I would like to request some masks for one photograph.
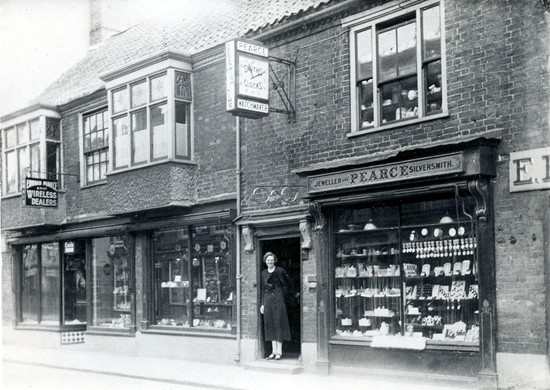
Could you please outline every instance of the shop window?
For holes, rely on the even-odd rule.
[[[52,180],[59,180],[60,164],[60,123],[57,119],[40,116],[29,120],[1,130],[3,150],[2,156],[4,165],[2,190],[4,195],[19,194],[24,186],[26,177],[41,178]]]
[[[22,252],[21,257],[22,261],[21,284],[20,295],[21,315],[19,320],[19,324],[59,325],[60,311],[61,302],[60,299],[60,288],[61,278],[59,268],[60,260],[59,243],[44,243],[36,245],[26,245],[21,248]]]
[[[211,225],[169,230],[156,230],[153,235],[153,282],[155,294],[153,326],[177,329],[195,328],[199,329],[228,332],[234,327],[233,309],[234,305],[234,270],[232,266],[231,242],[227,225]]]
[[[435,114],[446,113],[445,86],[443,78],[444,53],[442,49],[442,20],[440,5],[434,1],[405,9],[394,16],[356,26],[351,29],[352,81],[354,122],[352,131],[375,131],[382,127],[401,122],[405,123],[416,120],[428,119]]]
[[[104,109],[99,111],[83,116],[83,137],[83,153],[82,157],[83,163],[83,183],[86,185],[97,183],[105,180],[109,161],[108,157],[109,151],[109,122],[107,109]]]
[[[390,348],[395,343],[390,336],[410,336],[400,341],[401,345],[418,345],[430,341],[478,346],[479,342],[479,305],[478,296],[479,286],[476,251],[477,244],[472,216],[474,207],[472,197],[465,196],[441,199],[428,199],[418,202],[404,202],[386,205],[372,204],[355,207],[341,207],[334,210],[334,249],[335,337],[369,340]]]
[[[92,326],[105,329],[122,330],[129,330],[133,323],[133,300],[132,271],[128,240],[127,237],[104,237],[92,239]]]
[[[86,291],[87,282],[86,277],[85,242],[80,239],[75,241],[65,241],[63,248],[63,278],[64,292],[63,319],[65,325],[70,325],[85,324],[87,316]]]
[[[114,171],[136,167],[160,161],[177,160],[189,160],[191,155],[190,146],[190,108],[191,100],[190,77],[189,73],[179,72],[171,69],[166,72],[145,78],[116,88],[111,91],[111,106],[113,137],[113,146],[112,155]],[[174,88],[167,87],[174,84]]]

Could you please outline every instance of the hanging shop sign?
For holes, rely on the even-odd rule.
[[[522,151],[510,153],[509,168],[509,178],[510,192],[517,192],[533,190],[550,189],[550,147]]]
[[[27,206],[46,207],[58,207],[58,180],[49,180],[38,178],[26,178],[25,191],[25,203]]]
[[[238,39],[226,43],[226,111],[235,115],[255,119],[269,115],[269,49],[257,42],[243,39]]]
[[[328,191],[348,189],[384,184],[401,181],[463,172],[463,157],[461,153],[432,158],[420,159],[397,163],[369,167],[328,174],[317,175],[308,177],[308,193],[316,193]]]

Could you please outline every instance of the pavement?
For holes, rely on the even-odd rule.
[[[365,375],[358,376],[336,375],[324,376],[306,372],[293,374],[270,371],[268,365],[266,370],[264,364],[289,364],[281,362],[271,362],[262,364],[263,370],[259,371],[246,369],[239,365],[218,365],[171,359],[127,356],[122,356],[107,352],[83,350],[34,348],[5,344],[2,351],[3,363],[54,368],[121,377],[142,379],[155,382],[156,385],[151,384],[151,389],[170,388],[170,384],[210,389],[233,390],[260,390],[281,389],[352,389],[367,388],[371,390],[379,389],[390,390],[394,389],[413,390],[463,390],[475,388],[471,385],[467,387],[442,382],[433,384],[400,380],[396,378],[376,378]],[[83,386],[82,389],[95,388],[91,382],[89,387]]]

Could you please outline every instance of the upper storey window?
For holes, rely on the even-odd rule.
[[[400,7],[390,16],[377,18],[372,13],[366,21],[351,28],[352,78],[353,123],[352,131],[370,132],[410,122],[429,119],[438,114],[447,114],[446,100],[442,18],[442,11],[439,2],[432,1],[404,9]]]
[[[3,121],[2,138],[2,164],[4,168],[2,172],[2,189],[3,195],[9,195],[21,193],[27,177],[40,178],[52,180],[59,180],[60,166],[60,150],[61,140],[60,123],[57,113],[49,110],[40,109]]]

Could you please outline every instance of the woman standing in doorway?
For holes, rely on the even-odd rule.
[[[288,292],[291,285],[287,270],[276,266],[277,258],[272,252],[268,252],[264,255],[263,259],[268,268],[262,271],[261,280],[261,304],[260,311],[264,316],[264,329],[265,341],[272,341],[272,353],[265,359],[270,360],[280,360],[282,356],[282,345],[283,341],[290,341],[291,337],[285,300],[285,294]]]

